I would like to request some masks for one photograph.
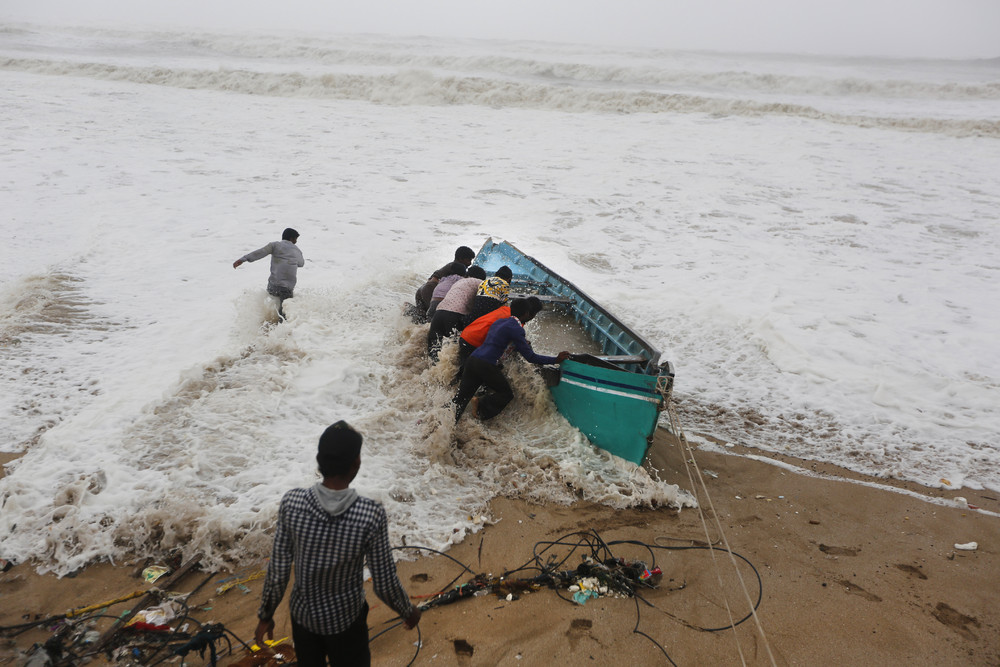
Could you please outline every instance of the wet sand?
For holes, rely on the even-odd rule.
[[[947,490],[866,478],[834,467],[785,459],[780,466],[746,457],[763,453],[724,448],[725,453],[694,451],[706,485],[697,491],[705,515],[693,509],[617,510],[582,502],[572,506],[534,505],[519,500],[497,499],[490,504],[493,523],[447,552],[476,574],[500,574],[526,564],[551,541],[578,542],[584,532],[608,542],[629,541],[674,548],[652,550],[664,575],[658,589],[642,590],[641,599],[601,597],[576,605],[567,592],[543,588],[509,600],[491,595],[467,598],[426,611],[418,632],[395,627],[371,642],[375,665],[420,664],[453,665],[647,664],[856,665],[1000,665],[1000,608],[995,599],[1000,573],[1000,493]],[[36,575],[29,565],[18,565],[0,577],[0,626],[9,626],[149,589],[137,574],[143,563],[124,565],[95,564],[70,579]],[[191,616],[201,622],[219,622],[248,642],[255,627],[261,582],[258,578],[221,594],[215,590],[226,574],[194,571],[179,581],[174,589],[185,593],[203,585],[189,600]],[[453,582],[464,583],[473,575],[445,556],[427,556],[399,564],[400,577],[411,596],[429,596]],[[682,449],[667,432],[659,432],[649,462],[665,480],[691,489]],[[21,664],[25,650],[53,635],[41,627],[1,641],[0,664]],[[371,635],[385,629],[392,613],[369,592]],[[610,544],[614,556],[653,564],[649,548],[630,544]],[[584,550],[552,546],[541,557],[559,554],[568,570],[578,565]],[[277,637],[290,634],[285,602],[277,614]],[[759,594],[757,614],[732,629],[722,629],[746,616]],[[126,602],[110,606],[106,613],[114,617],[131,606]],[[976,551],[956,550],[954,544],[979,543]],[[184,664],[209,664],[194,652]],[[231,664],[246,654],[239,651],[219,664]],[[963,495],[978,511],[950,499]],[[747,560],[731,558],[724,545]],[[511,579],[535,576],[525,570]],[[786,466],[799,464],[809,475]]]

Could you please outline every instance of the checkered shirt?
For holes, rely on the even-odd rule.
[[[312,489],[293,489],[285,494],[280,504],[272,556],[269,563],[258,616],[263,619],[271,619],[282,597],[294,562],[295,580],[290,600],[291,616],[300,624],[316,634],[329,635],[344,631],[358,618],[364,604],[363,568],[366,557],[376,595],[405,619],[414,610],[397,576],[388,538],[386,513],[381,503],[361,496],[342,514],[334,517],[324,510]]]

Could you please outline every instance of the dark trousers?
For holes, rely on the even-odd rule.
[[[456,422],[460,418],[468,404],[480,387],[485,386],[490,390],[480,400],[478,406],[478,415],[480,419],[485,420],[491,419],[501,412],[513,398],[513,391],[509,383],[498,366],[482,360],[476,357],[470,356],[464,364],[464,369],[458,392],[452,401],[456,404]]]
[[[293,297],[293,290],[287,288],[269,285],[267,289],[268,293],[278,299],[278,314],[281,321],[285,320],[285,316],[282,308],[284,300]]]
[[[470,344],[465,339],[460,337],[457,356],[457,372],[451,383],[453,385],[458,383],[462,378],[465,362],[469,357],[477,348]]]
[[[331,635],[323,635],[314,633],[300,625],[292,618],[292,636],[297,659],[297,664],[301,667],[324,667],[328,665],[340,667],[366,667],[371,665],[367,619],[369,609],[366,602],[357,620],[343,632]]]
[[[442,340],[458,329],[464,316],[459,313],[450,311],[434,310],[427,338],[428,354],[436,361],[442,344]]]

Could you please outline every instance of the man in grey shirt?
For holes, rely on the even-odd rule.
[[[304,266],[304,259],[302,253],[296,246],[299,233],[291,228],[286,228],[282,235],[282,241],[272,242],[261,248],[245,255],[234,262],[233,267],[238,268],[243,262],[253,262],[266,256],[271,255],[270,274],[267,286],[267,292],[278,299],[278,313],[281,320],[285,319],[282,306],[284,300],[292,297],[297,278],[297,268]]]

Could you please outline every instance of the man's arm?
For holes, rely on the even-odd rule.
[[[515,324],[510,327],[510,343],[514,345],[515,349],[528,361],[535,364],[552,364],[557,363],[568,357],[568,351],[563,358],[540,355],[534,352],[530,344],[527,340],[523,328],[519,325]],[[560,352],[560,357],[564,354]]]
[[[253,262],[271,254],[273,250],[274,243],[272,242],[263,247],[245,255],[234,262],[233,267],[238,268],[243,262]],[[300,266],[304,265],[304,259],[302,264]]]
[[[433,272],[429,280],[439,280],[444,277],[448,275],[452,262],[448,263],[437,270]]]
[[[262,592],[262,599],[258,614],[259,622],[255,634],[255,641],[261,646],[265,632],[272,640],[274,626],[273,615],[282,598],[289,579],[294,556],[291,535],[286,525],[286,496],[280,504],[273,548]]]
[[[387,527],[387,519],[384,509],[381,505],[377,505],[376,526],[369,543],[366,555],[373,582],[373,590],[380,599],[400,615],[408,629],[415,627],[420,620],[421,612],[410,601],[398,578],[395,564],[392,559]]]

